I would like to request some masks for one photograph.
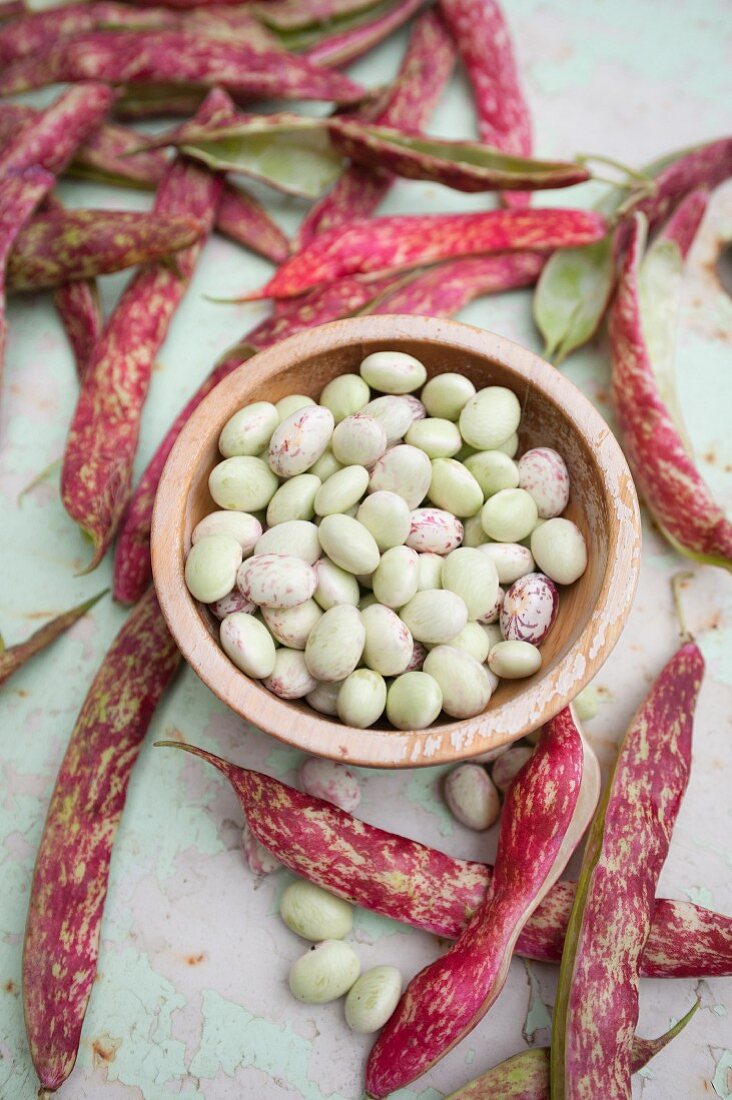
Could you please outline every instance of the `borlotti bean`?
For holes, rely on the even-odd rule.
[[[452,814],[460,823],[473,830],[482,831],[491,827],[500,816],[500,798],[497,790],[484,768],[479,763],[467,763],[459,766],[449,773],[444,782],[443,789],[445,800]]]
[[[316,680],[328,682],[345,680],[356,668],[361,658],[365,641],[365,628],[359,610],[349,605],[338,605],[325,612],[312,630],[305,647],[305,659],[309,670]]]
[[[506,750],[495,762],[491,770],[491,777],[494,785],[500,792],[505,794],[510,784],[524,765],[532,757],[533,749],[526,746],[514,746]]]
[[[276,475],[283,477],[290,477],[303,473],[319,459],[330,442],[334,426],[334,418],[330,410],[322,406],[310,405],[297,410],[282,420],[271,436],[268,453],[269,466]]]
[[[279,484],[276,475],[262,459],[251,456],[235,456],[224,460],[216,465],[209,476],[209,491],[215,503],[222,509],[250,512],[267,507]]]
[[[396,493],[404,498],[411,510],[416,508],[428,493],[432,476],[432,464],[428,456],[420,449],[403,444],[391,448],[377,461],[372,470],[369,487],[372,491],[387,490]]]
[[[307,667],[303,651],[283,647],[276,650],[274,667],[272,673],[263,680],[264,686],[274,694],[284,699],[299,699],[304,697],[315,689],[318,681],[311,675]]]
[[[400,496],[392,492],[383,490],[373,492],[364,498],[357,511],[356,517],[372,534],[381,552],[405,543],[410,531],[410,510],[405,500]]]
[[[365,382],[374,390],[387,394],[408,394],[420,388],[426,381],[427,373],[423,364],[413,356],[399,351],[380,351],[369,355],[361,362],[360,373]]]
[[[322,484],[321,479],[313,473],[305,473],[296,476],[283,483],[276,491],[267,506],[266,521],[270,527],[294,520],[311,520],[315,514],[314,505],[316,495]]]
[[[358,728],[366,728],[378,720],[384,712],[386,703],[387,689],[383,676],[370,669],[358,669],[351,673],[342,683],[337,702],[337,713],[343,723]]]
[[[323,388],[320,395],[320,404],[329,409],[332,413],[336,424],[363,409],[370,399],[370,390],[368,384],[357,374],[345,374],[336,377]]]
[[[383,455],[387,447],[387,436],[383,425],[364,411],[347,417],[337,425],[333,433],[331,446],[335,457],[342,465],[358,465],[370,467]]]
[[[274,638],[283,646],[296,650],[304,650],[310,633],[318,621],[322,617],[323,611],[314,599],[309,599],[293,607],[283,608],[262,607],[262,616],[267,627]],[[255,609],[253,603],[251,609]]]
[[[201,539],[213,535],[228,535],[234,538],[241,544],[243,557],[251,554],[258,540],[262,534],[262,525],[256,517],[244,512],[222,510],[210,513],[197,524],[191,535],[191,540],[194,545]]]
[[[361,411],[378,421],[384,428],[387,438],[387,445],[390,447],[403,439],[413,422],[413,410],[408,400],[404,397],[388,395],[371,400]]]
[[[412,511],[410,515],[410,530],[406,541],[408,546],[417,551],[441,555],[445,555],[460,546],[464,531],[461,521],[453,514],[443,509],[435,508],[420,508]]]
[[[267,446],[274,431],[281,420],[276,407],[268,402],[256,402],[241,409],[230,418],[220,433],[218,447],[223,458],[238,456],[256,456]]]
[[[408,627],[393,610],[378,603],[374,603],[362,611],[362,620],[365,630],[365,641],[363,653],[363,662],[368,668],[385,676],[399,675],[407,670],[413,658],[415,643]]]
[[[490,613],[495,605],[499,584],[498,574],[494,562],[477,548],[459,547],[447,555],[442,566],[442,588],[454,592],[462,598],[468,610],[469,620],[476,620]]]
[[[344,765],[333,761],[312,757],[304,761],[299,770],[300,785],[305,793],[332,803],[348,813],[353,813],[359,805],[361,798],[361,790],[357,777]]]
[[[485,709],[501,678],[529,677],[542,667],[539,649],[558,615],[558,585],[572,584],[587,567],[587,546],[579,527],[562,516],[570,495],[570,474],[560,453],[546,445],[518,454],[521,405],[515,393],[500,385],[479,389],[461,373],[444,373],[426,381],[426,367],[411,355],[379,349],[365,358],[358,369],[330,380],[317,399],[297,394],[245,406],[232,414],[219,435],[220,460],[209,475],[209,489],[217,508],[195,526],[185,569],[187,586],[220,622],[221,645],[236,666],[284,699],[304,699],[318,712],[363,729],[379,721],[385,709],[388,721],[400,730],[427,728],[443,712],[453,718],[472,717]]]
[[[242,549],[238,540],[227,534],[214,534],[200,539],[189,551],[185,567],[185,578],[188,589],[195,598],[205,603],[211,603],[222,598],[230,592],[237,577],[237,572],[242,560]]]
[[[317,526],[313,523],[305,520],[289,520],[271,527],[261,535],[254,549],[254,555],[270,554],[291,556],[301,558],[309,564],[313,566],[322,554]]]
[[[419,554],[408,546],[398,546],[385,551],[372,577],[372,587],[374,595],[379,603],[389,608],[399,608],[406,604],[417,592],[418,584]]]
[[[312,566],[301,558],[282,554],[260,554],[243,561],[237,573],[236,582],[240,592],[260,607],[285,608],[297,606],[312,597],[317,583],[317,576]]]

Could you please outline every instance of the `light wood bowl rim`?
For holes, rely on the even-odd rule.
[[[297,334],[253,356],[218,385],[194,411],[178,437],[165,466],[156,497],[152,524],[151,547],[154,581],[163,615],[186,661],[216,696],[236,713],[287,744],[308,753],[356,765],[390,768],[436,765],[468,758],[520,738],[554,717],[595,676],[617,642],[630,612],[640,570],[640,516],[634,485],[622,451],[605,421],[579,390],[555,368],[524,347],[497,334],[456,321],[408,315],[380,315],[340,320]],[[251,388],[305,358],[368,341],[398,342],[417,339],[446,345],[494,362],[531,384],[571,414],[577,432],[584,438],[600,471],[610,522],[608,561],[598,600],[584,630],[552,670],[529,679],[526,689],[511,700],[472,719],[443,722],[424,730],[356,729],[328,719],[313,711],[306,712],[279,698],[235,668],[208,631],[198,606],[185,587],[183,546],[188,493],[197,464],[210,441],[210,426],[246,402]]]

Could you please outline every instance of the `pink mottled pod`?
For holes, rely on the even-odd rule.
[[[545,639],[552,627],[558,611],[558,592],[553,580],[541,573],[529,573],[515,581],[508,590],[504,599],[500,617],[501,632],[505,640],[529,642],[539,646]]]
[[[570,488],[569,474],[563,458],[556,450],[548,447],[538,447],[525,452],[518,461],[519,477],[519,487],[529,492],[537,504],[539,518],[547,519],[561,515],[568,503]]]
[[[361,797],[361,789],[357,778],[352,771],[342,764],[328,760],[312,757],[303,762],[300,768],[299,777],[302,788],[307,794],[333,804],[347,813],[353,813],[360,803]]]
[[[251,871],[258,876],[265,876],[278,870],[282,865],[257,839],[251,831],[245,821],[242,831],[242,847],[246,863]]]
[[[420,552],[428,552],[445,556],[461,545],[463,534],[463,526],[460,520],[450,512],[437,508],[419,508],[412,511],[410,519],[410,531],[406,542],[407,546]]]
[[[522,746],[513,746],[502,753],[495,761],[491,769],[491,776],[493,783],[498,790],[504,794],[517,774],[532,755],[533,748]]]

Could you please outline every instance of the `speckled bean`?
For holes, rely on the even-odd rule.
[[[429,489],[432,476],[432,463],[426,454],[417,448],[402,444],[391,448],[377,461],[372,471],[369,487],[371,491],[384,490],[393,492],[404,498],[411,510],[416,508],[425,497]]]
[[[331,803],[348,813],[353,813],[360,803],[361,791],[358,779],[345,765],[336,762],[315,757],[311,757],[303,762],[299,770],[300,785],[305,793]]]
[[[283,893],[280,902],[280,916],[289,929],[303,938],[315,942],[327,940],[338,941],[343,939],[353,928],[353,909],[349,903],[307,880],[297,880],[289,885]]]
[[[501,542],[516,543],[531,533],[538,518],[536,503],[526,491],[521,489],[506,489],[498,492],[487,500],[481,512],[481,521],[484,529],[491,539]]]
[[[222,620],[231,614],[238,612],[250,614],[256,610],[256,605],[250,600],[239,592],[238,588],[234,587],[227,595],[209,605],[211,611],[217,619]]]
[[[412,659],[415,643],[407,626],[393,610],[378,603],[374,603],[362,611],[362,619],[365,629],[365,642],[362,661],[368,668],[385,676],[397,675],[407,670]]]
[[[212,603],[227,595],[233,587],[237,572],[242,560],[242,547],[237,539],[227,534],[214,534],[202,538],[191,547],[185,563],[185,580],[189,591],[194,598],[205,603]]]
[[[318,944],[294,963],[289,973],[289,987],[294,997],[305,1003],[319,1004],[331,1002],[346,994],[358,977],[360,970],[360,965],[357,955],[350,945],[340,940],[327,940]]]
[[[417,671],[421,671],[428,651],[422,643],[414,641],[412,651],[408,665],[404,671],[406,672]]]
[[[572,521],[562,518],[550,518],[537,529],[533,531],[531,539],[531,550],[539,569],[557,583],[567,585],[572,583],[584,573],[587,565],[587,550],[584,537],[579,529]]]
[[[280,423],[297,411],[306,407],[315,405],[315,401],[307,395],[297,394],[292,394],[285,396],[275,403]]]
[[[321,546],[328,557],[344,570],[356,575],[372,573],[379,563],[380,555],[377,543],[366,527],[353,517],[335,514],[323,517],[318,529]]]
[[[421,552],[419,557],[418,590],[433,589],[438,589],[442,587],[441,579],[443,558],[442,556],[431,552]]]
[[[430,500],[439,507],[449,509],[455,516],[468,517],[477,513],[483,504],[484,496],[477,481],[466,467],[455,459],[439,458],[432,461],[432,471],[428,495]]]
[[[384,426],[364,411],[347,417],[338,424],[334,430],[331,444],[333,452],[338,461],[345,465],[358,465],[370,468],[384,453],[387,447],[387,438]]]
[[[387,395],[375,399],[369,402],[362,411],[381,423],[386,433],[388,446],[392,446],[404,437],[413,421],[413,411],[409,402],[405,397]]]
[[[463,408],[471,398],[475,396],[476,390],[471,380],[459,373],[449,372],[432,377],[425,385],[421,393],[421,397],[429,416],[442,418],[452,421],[457,421]]]
[[[320,516],[339,513],[344,513],[358,503],[368,487],[369,479],[369,472],[364,466],[356,465],[349,465],[333,474],[321,487],[316,495],[314,505],[315,513]]]
[[[406,501],[395,493],[387,491],[377,491],[367,496],[359,506],[356,517],[373,535],[381,552],[405,543],[410,529],[410,512]]]
[[[392,1015],[401,995],[402,979],[400,971],[395,967],[387,965],[381,965],[372,968],[360,976],[351,988],[346,998],[344,1011],[347,1024],[352,1031],[362,1034],[369,1034],[378,1031]]]
[[[338,695],[337,706],[338,716],[344,724],[358,728],[367,728],[380,718],[385,709],[387,690],[383,676],[371,669],[363,668],[354,671],[344,680]]]
[[[342,681],[357,667],[363,651],[365,639],[365,628],[359,611],[351,605],[338,605],[326,611],[310,633],[305,650],[305,658],[309,671],[317,680],[327,682]]]
[[[487,542],[481,545],[481,552],[492,560],[496,568],[500,583],[509,585],[535,569],[535,563],[529,548],[518,543]]]
[[[492,608],[484,615],[478,617],[477,622],[482,625],[496,624],[499,619],[505,596],[505,590],[499,585],[495,601]]]
[[[220,434],[218,444],[220,453],[226,458],[236,456],[254,456],[259,454],[268,444],[272,434],[279,422],[279,415],[275,406],[269,402],[262,401],[253,403],[241,409],[228,420]]]
[[[445,643],[461,631],[468,620],[468,610],[462,598],[453,592],[442,590],[424,590],[419,592],[400,610],[400,616],[407,626],[416,640],[429,644],[438,644]]]
[[[338,376],[327,383],[321,392],[319,398],[320,404],[330,409],[337,424],[349,416],[361,410],[370,400],[370,390],[363,378],[356,374],[349,373]]]
[[[414,394],[404,395],[404,399],[410,406],[412,418],[412,424],[419,420],[426,418],[426,410],[424,405],[420,399]]]
[[[510,748],[499,757],[494,763],[491,770],[491,777],[494,785],[501,793],[505,793],[513,780],[524,765],[531,757],[533,753],[533,749],[526,746],[515,746]]]
[[[490,648],[490,641],[483,628],[478,622],[469,621],[460,633],[445,643],[451,647],[464,650],[482,664],[486,661]]]
[[[284,646],[297,650],[304,650],[309,634],[322,615],[322,611],[314,599],[309,599],[294,607],[282,608],[262,607],[262,616],[264,621],[273,637]]]
[[[495,604],[499,585],[496,567],[488,557],[476,548],[459,547],[445,557],[442,569],[442,587],[458,594],[463,600],[468,610],[468,618],[472,621],[490,613]]]
[[[318,405],[311,405],[300,409],[283,419],[272,435],[268,451],[269,467],[279,476],[288,478],[303,473],[317,461],[326,449],[333,433],[334,421],[330,410]]]
[[[462,523],[451,512],[437,508],[420,508],[412,511],[410,515],[410,529],[406,545],[417,551],[440,555],[446,555],[461,545],[464,531]]]
[[[461,412],[459,420],[459,426],[462,437],[470,445],[483,450],[493,449],[506,442],[513,433],[517,431],[521,416],[521,406],[515,394],[505,387],[491,386],[480,390],[466,403]]]
[[[357,605],[360,597],[360,591],[358,581],[353,574],[342,569],[328,558],[323,556],[316,564],[317,585],[314,595],[315,600],[324,611],[332,607],[341,604]]]
[[[313,595],[317,581],[316,573],[312,566],[302,559],[294,556],[277,554],[263,554],[254,556],[243,562],[238,571],[236,580],[240,591],[260,607],[285,608],[293,607],[305,602]]]
[[[246,863],[251,871],[258,876],[265,876],[278,870],[282,865],[256,838],[245,821],[242,831],[242,847]]]
[[[396,546],[384,552],[373,575],[372,586],[374,594],[379,602],[389,608],[400,608],[417,593],[419,558],[417,552],[407,546]]]
[[[342,468],[342,464],[337,460],[330,447],[328,447],[317,461],[309,469],[309,473],[319,478],[321,482],[324,482],[340,469]]]
[[[457,766],[445,779],[443,788],[445,800],[453,816],[462,824],[475,831],[483,831],[491,827],[500,816],[500,800],[497,790],[483,767],[477,763],[468,763]]]
[[[317,687],[317,681],[310,673],[305,662],[304,654],[301,650],[283,647],[276,650],[274,668],[271,674],[263,680],[264,686],[274,694],[281,698],[290,700],[303,698]]]
[[[402,395],[410,393],[418,389],[425,383],[427,375],[424,365],[412,355],[398,351],[380,351],[368,355],[361,363],[359,370],[362,377],[371,388],[382,393]]]
[[[519,479],[519,486],[529,492],[536,502],[540,519],[547,519],[559,516],[565,509],[569,501],[570,481],[567,468],[563,458],[556,450],[548,447],[538,447],[525,452],[518,461]]]
[[[286,555],[301,558],[312,566],[322,554],[317,526],[312,522],[304,520],[290,520],[271,527],[262,534],[255,547],[255,555],[269,554]]]
[[[465,465],[475,478],[487,498],[504,489],[518,488],[520,476],[517,464],[507,455],[498,449],[478,452],[469,456],[465,460]]]
[[[337,716],[337,698],[341,687],[342,681],[335,681],[330,683],[318,682],[317,687],[306,696],[306,700],[312,708],[321,713],[331,716]]]
[[[438,683],[432,676],[420,671],[410,671],[398,676],[388,689],[386,711],[388,720],[399,730],[414,730],[426,728],[437,718],[442,708],[442,694]]]
[[[515,640],[500,642],[491,649],[488,659],[488,667],[501,678],[514,679],[528,677],[538,671],[541,666],[542,660],[540,650],[529,642]]]
[[[269,527],[295,520],[312,520],[314,513],[314,503],[316,495],[321,486],[320,478],[310,473],[305,473],[296,476],[283,483],[276,491],[267,506],[266,521]]]
[[[462,439],[456,425],[449,420],[431,417],[414,421],[405,436],[405,442],[422,450],[432,459],[455,456],[462,446]]]
[[[220,508],[245,512],[251,512],[267,506],[278,486],[278,479],[267,464],[259,458],[250,456],[237,456],[225,459],[214,467],[209,477],[209,491],[214,501]]]
[[[518,640],[528,642],[538,646],[544,641],[553,626],[558,610],[558,594],[556,586],[552,580],[542,573],[530,573],[516,580],[507,591],[500,616],[501,631],[505,640]]]
[[[256,517],[245,512],[221,510],[210,513],[197,524],[191,535],[191,544],[196,544],[200,539],[216,534],[228,535],[236,539],[241,545],[243,556],[249,555],[252,551],[262,533],[262,525]]]
[[[483,665],[464,649],[459,649],[446,645],[438,645],[429,652],[424,663],[424,671],[433,676],[440,686],[443,697],[443,710],[449,715],[458,719],[472,717],[482,712],[488,704],[492,693],[491,682]]]
[[[236,666],[250,677],[258,679],[269,676],[274,669],[276,650],[273,640],[266,627],[252,615],[244,613],[236,613],[229,616],[220,624],[220,641],[225,653]]]

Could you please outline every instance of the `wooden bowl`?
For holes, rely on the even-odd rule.
[[[595,676],[620,636],[632,603],[640,566],[640,522],[636,493],[626,462],[609,427],[582,394],[558,371],[526,349],[498,335],[457,322],[413,316],[383,315],[338,321],[298,334],[253,357],[216,387],[189,418],[168,460],[157,493],[152,530],[152,560],[155,583],[163,613],[187,662],[219,698],[241,716],[285,742],[307,752],[358,765],[392,767],[431,765],[470,757],[521,737],[555,716]],[[316,399],[326,382],[343,372],[357,372],[360,361],[372,351],[394,349],[412,353],[425,364],[429,376],[448,371],[462,372],[479,388],[496,383],[511,388],[522,401],[521,450],[542,444],[554,447],[564,456],[571,476],[571,498],[565,514],[581,527],[588,544],[589,564],[585,574],[571,587],[561,590],[557,621],[542,648],[543,668],[530,679],[501,682],[484,714],[464,721],[440,720],[425,730],[400,732],[383,722],[369,729],[355,729],[315,712],[304,702],[285,702],[236,669],[219,646],[217,620],[190,596],[184,582],[184,562],[193,528],[215,505],[208,492],[208,475],[218,460],[217,439],[224,424],[237,409],[254,400],[276,401],[290,393],[304,393]]]

